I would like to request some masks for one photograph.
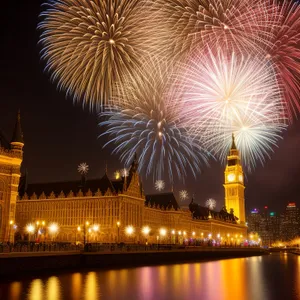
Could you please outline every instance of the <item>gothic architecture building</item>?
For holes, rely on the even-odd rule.
[[[232,144],[229,155],[227,158],[227,165],[225,171],[225,182],[224,186],[225,190],[225,205],[227,209],[231,210],[238,219],[239,224],[245,224],[245,209],[244,188],[245,190],[244,183],[244,179],[242,166],[240,161],[239,152],[236,147],[235,142],[234,135],[232,135]]]
[[[3,133],[0,132],[0,242],[7,241],[13,241],[14,232],[13,230],[18,192],[18,188],[20,176],[20,168],[23,157],[23,147],[24,145],[23,136],[20,123],[20,113],[18,113],[17,119],[12,138],[10,142],[4,137]]]
[[[247,229],[244,223],[244,208],[243,185],[240,178],[242,171],[239,161],[238,153],[233,140],[233,146],[228,157],[228,163],[225,173],[225,184],[226,202],[228,209],[233,208],[237,216],[223,208],[219,213],[200,206],[192,199],[189,207],[179,207],[173,192],[145,196],[137,170],[138,166],[137,157],[133,160],[127,176],[116,179],[111,179],[106,172],[101,179],[88,179],[83,174],[81,180],[51,183],[27,184],[25,175],[21,178],[19,186],[19,197],[17,201],[17,190],[20,174],[20,165],[22,161],[22,148],[24,144],[20,124],[20,118],[18,118],[13,139],[6,151],[2,146],[0,154],[0,167],[2,171],[0,175],[0,210],[0,225],[0,241],[11,240],[16,231],[11,228],[11,224],[16,224],[19,238],[44,241],[52,240],[70,242],[88,241],[93,242],[149,242],[176,243],[190,238],[199,239],[213,239],[220,242],[239,243],[246,237]],[[236,175],[238,179],[231,179],[232,174]],[[131,230],[126,230],[129,225]],[[148,230],[143,230],[146,225]]]

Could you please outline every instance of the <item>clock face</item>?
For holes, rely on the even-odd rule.
[[[242,182],[243,182],[243,175],[240,174],[239,177],[239,181]]]
[[[234,181],[236,177],[234,173],[229,173],[227,177],[227,180],[230,182]]]

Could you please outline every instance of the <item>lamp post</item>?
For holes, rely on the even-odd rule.
[[[14,223],[14,222],[12,219],[9,223],[9,231],[8,238],[8,242],[10,242],[11,238],[10,239],[11,235],[11,228]]]
[[[162,241],[162,238],[166,236],[167,232],[167,230],[163,228],[161,228],[159,232],[159,234]]]
[[[87,226],[89,226],[89,222],[87,220],[84,225],[84,247],[86,245],[87,239],[86,234]]]
[[[133,234],[135,230],[133,226],[130,225],[126,227],[125,230],[126,233],[129,237],[133,235],[131,234]]]
[[[55,223],[51,223],[53,224],[50,224],[49,228],[49,232],[51,235],[52,241],[54,241],[54,238],[57,233],[59,228],[57,224]]]
[[[96,243],[96,233],[98,233],[100,226],[96,224],[93,225],[94,236],[94,240]],[[90,230],[89,232],[91,232]]]
[[[118,230],[117,235],[117,242],[119,243],[120,242],[119,238],[120,236],[119,231],[120,233],[120,221],[117,221],[116,225],[117,223],[117,232]]]
[[[82,227],[78,226],[76,231],[75,234],[75,246],[77,243],[77,232],[80,233],[81,229],[81,228]]]
[[[28,233],[29,234],[28,245],[30,245],[30,242],[32,233],[34,233],[35,229],[34,225],[30,224],[29,223],[26,227],[26,230]]]
[[[149,226],[145,226],[142,228],[142,232],[145,236],[146,242],[146,246],[148,243],[148,239],[147,239],[149,234],[151,230]]]

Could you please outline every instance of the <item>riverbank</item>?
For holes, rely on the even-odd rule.
[[[224,248],[220,249],[216,248],[200,249],[185,249],[165,251],[113,252],[90,253],[72,252],[51,252],[29,253],[9,253],[0,255],[0,277],[9,277],[20,274],[52,271],[57,270],[63,270],[89,268],[97,268],[102,269],[154,265],[181,263],[214,260],[229,258],[235,258],[255,256],[259,256],[268,253],[261,248]]]

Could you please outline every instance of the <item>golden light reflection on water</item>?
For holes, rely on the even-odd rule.
[[[42,300],[43,298],[43,283],[41,279],[36,279],[32,281],[29,288],[28,297],[29,300]]]
[[[81,298],[82,284],[82,277],[81,273],[75,273],[71,275],[72,289],[72,299],[75,300],[79,299]]]
[[[14,300],[19,299],[21,294],[22,284],[19,282],[13,282],[10,287],[10,300]]]
[[[231,300],[273,299],[274,291],[282,281],[274,281],[269,279],[267,274],[273,274],[271,269],[280,270],[289,278],[285,282],[284,289],[292,291],[300,300],[300,256],[280,254],[276,256],[255,257],[188,264],[182,264],[136,268],[117,270],[67,274],[59,276],[52,276],[45,280],[37,279],[30,281],[13,282],[7,286],[7,296],[3,299],[21,299],[23,294],[27,289],[27,299],[34,300],[45,299],[49,300],[70,299],[74,300],[85,299],[89,300],[98,299],[125,299],[130,300],[141,299],[145,300],[178,299]],[[288,272],[284,273],[288,265]]]
[[[46,295],[46,299],[49,300],[59,300],[61,297],[61,286],[58,277],[54,276],[53,276],[49,278],[46,283],[46,291],[45,289]]]
[[[89,300],[99,299],[99,285],[97,281],[97,273],[95,272],[89,272],[86,277],[84,293],[84,299]]]
[[[296,292],[300,300],[300,255],[298,255],[297,260],[297,268],[295,270],[296,274],[295,287]]]

